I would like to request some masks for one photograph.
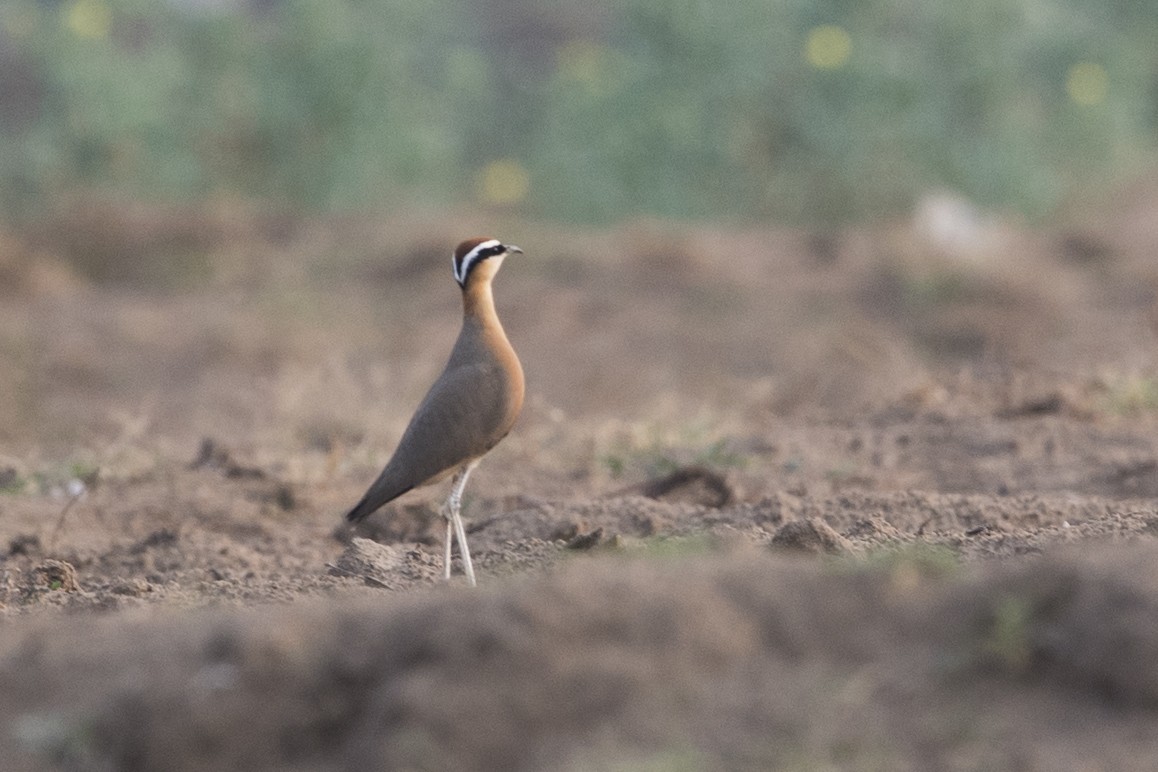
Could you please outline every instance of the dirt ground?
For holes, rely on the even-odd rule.
[[[947,235],[923,219],[829,232],[636,222],[603,232],[561,228],[469,213],[308,220],[261,214],[234,202],[192,210],[71,201],[27,231],[0,233],[0,751],[4,769],[563,769],[1146,770],[1158,768],[1158,260],[1158,184],[1139,184],[1050,228],[980,218]],[[459,311],[448,252],[458,239],[486,231],[524,247],[496,280],[498,308],[527,371],[529,400],[517,428],[473,474],[464,509],[480,587],[442,582],[440,487],[411,493],[352,531],[341,520],[383,464],[454,341]]]

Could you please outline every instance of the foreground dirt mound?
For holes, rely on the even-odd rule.
[[[911,551],[875,564],[798,562],[750,549],[692,557],[585,561],[549,576],[519,578],[474,591],[449,589],[357,602],[313,602],[296,606],[124,619],[62,619],[41,623],[23,636],[0,635],[1,751],[7,769],[59,766],[83,769],[532,769],[650,768],[1047,769],[1153,769],[1158,763],[1158,546],[1151,544],[1085,556],[1057,555],[1029,563],[958,574]]]

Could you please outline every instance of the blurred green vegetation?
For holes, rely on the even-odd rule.
[[[537,217],[595,223],[633,214],[687,217],[773,218],[821,224],[897,212],[930,187],[951,187],[985,206],[1046,215],[1079,186],[1137,172],[1158,144],[1158,16],[1149,2],[1056,0],[827,0],[731,0],[595,0],[582,6],[521,0],[446,0],[437,5],[407,0],[4,0],[0,15],[0,207],[17,219],[77,190],[162,201],[238,196],[315,210],[482,203]]]

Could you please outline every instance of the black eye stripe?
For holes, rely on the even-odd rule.
[[[472,268],[480,262],[499,253],[502,249],[490,248],[468,256],[456,260],[460,274],[466,260],[469,259],[469,267]]]
[[[464,286],[467,278],[477,265],[486,259],[506,253],[508,248],[501,243],[470,253],[461,257],[455,256],[455,274],[459,284]]]

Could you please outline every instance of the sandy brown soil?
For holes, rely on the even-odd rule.
[[[906,223],[830,233],[636,224],[601,233],[462,217],[455,231],[417,216],[315,223],[220,210],[104,209],[76,202],[37,229],[0,238],[0,756],[6,769],[1026,769],[1158,769],[1158,365],[1152,308],[1158,281],[1158,198],[1142,186],[1100,215],[1048,230],[999,225],[969,248],[940,246]],[[529,252],[498,277],[499,309],[528,373],[530,399],[519,425],[472,476],[465,509],[481,587],[442,583],[440,488],[412,493],[352,532],[340,518],[377,472],[453,342],[459,311],[446,253],[459,237],[494,228]]]

